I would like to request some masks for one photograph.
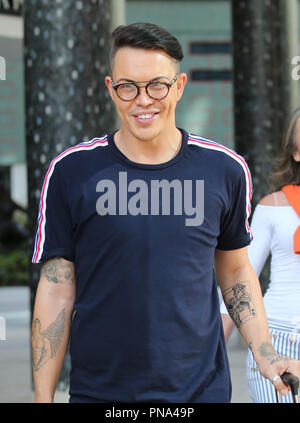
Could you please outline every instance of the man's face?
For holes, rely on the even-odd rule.
[[[110,77],[106,76],[105,81],[122,123],[122,132],[141,140],[153,140],[167,133],[175,128],[175,111],[176,105],[182,94],[186,80],[186,74],[180,73],[177,80],[171,87],[167,96],[161,100],[155,100],[147,95],[145,88],[140,88],[138,97],[130,101],[124,101],[118,97],[115,91],[112,87],[112,83]],[[118,84],[132,81],[142,85],[153,80],[169,83],[176,76],[178,65],[162,50],[152,50],[124,47],[118,50],[115,57],[112,73],[113,84]]]

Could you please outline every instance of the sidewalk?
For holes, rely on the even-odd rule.
[[[28,403],[33,402],[33,396],[31,384],[30,329],[29,288],[25,287],[13,287],[11,288],[0,288],[0,316],[4,317],[6,324],[6,340],[0,340],[0,403]],[[232,403],[242,403],[251,402],[247,390],[247,385],[245,373],[245,365],[247,350],[240,339],[237,330],[232,336],[228,348],[228,354],[231,370],[233,391],[232,398]],[[69,397],[67,392],[56,391],[55,402],[60,403],[67,403]]]

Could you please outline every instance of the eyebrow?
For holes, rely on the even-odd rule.
[[[163,75],[162,75],[155,77],[148,81],[135,81],[131,79],[125,78],[121,78],[114,82],[117,84],[121,82],[122,81],[126,82],[139,83],[143,83],[155,81],[163,79],[170,81],[170,80],[167,76]]]

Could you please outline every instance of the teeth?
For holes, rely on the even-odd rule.
[[[145,119],[151,118],[153,115],[151,114],[141,114],[143,115],[138,115],[138,118]]]

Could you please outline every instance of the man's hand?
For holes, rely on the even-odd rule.
[[[246,248],[229,251],[216,250],[215,259],[215,266],[218,280],[227,309],[231,318],[251,350],[260,372],[264,377],[271,380],[275,388],[283,395],[287,395],[289,388],[277,377],[288,371],[300,379],[300,361],[291,359],[277,354],[272,345],[264,306],[259,281],[249,261]]]
[[[282,395],[286,396],[290,388],[285,385],[280,377],[283,373],[288,372],[296,376],[300,379],[300,361],[291,359],[285,356],[279,355],[276,353],[273,347],[270,343],[263,343],[258,350],[258,353],[254,354],[254,357],[258,365],[259,370],[262,376],[271,380],[274,386],[280,393]],[[251,343],[249,346],[251,350]]]

